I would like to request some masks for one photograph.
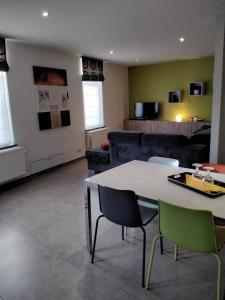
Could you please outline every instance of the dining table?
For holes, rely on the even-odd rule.
[[[147,204],[156,204],[160,200],[179,206],[190,209],[211,211],[214,217],[225,222],[225,194],[215,198],[211,198],[193,191],[177,185],[168,181],[168,176],[185,172],[195,172],[194,169],[179,167],[175,167],[167,165],[136,160],[131,161],[85,179],[84,181],[85,193],[85,215],[87,248],[91,255],[92,252],[92,219],[91,206],[92,202],[91,195],[91,190],[97,190],[99,185],[105,186],[116,189],[127,190],[133,190],[140,199]],[[212,175],[214,179],[225,183],[225,174],[214,173]],[[206,171],[199,171],[204,175]]]

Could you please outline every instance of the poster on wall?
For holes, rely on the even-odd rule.
[[[67,89],[68,88],[60,87],[56,87],[55,90],[55,100],[57,105],[59,105],[60,110],[68,110],[69,108],[69,95]]]
[[[36,92],[37,106],[38,112],[45,112],[49,111],[49,108],[51,104],[53,98],[52,92],[48,86],[36,86]]]
[[[70,102],[67,85],[67,77],[66,70],[34,66],[33,67],[34,82],[36,90],[35,92],[36,96],[38,114],[39,126],[40,130],[50,129],[57,128],[70,125],[70,115],[69,102]]]

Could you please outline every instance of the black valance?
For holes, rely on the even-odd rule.
[[[103,61],[101,60],[85,57],[82,57],[82,68],[83,72],[82,77],[82,81],[104,81],[103,68]]]
[[[8,71],[9,69],[9,67],[6,59],[6,55],[5,40],[4,38],[0,38],[0,71]]]

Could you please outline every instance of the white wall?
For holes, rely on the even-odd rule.
[[[128,83],[128,68],[124,66],[108,63],[104,63],[104,72],[105,80],[103,86],[104,105],[104,109],[105,125],[112,130],[119,130],[124,129],[124,119],[128,118],[129,114]]]
[[[27,150],[28,166],[32,173],[36,172],[56,164],[66,162],[85,155],[85,137],[83,113],[82,87],[80,77],[79,57],[66,53],[35,46],[27,45],[11,41],[7,41],[7,57],[10,69],[8,73],[8,82],[12,116],[15,140],[18,145],[24,146]],[[70,97],[70,102],[71,126],[41,131],[39,129],[37,114],[37,105],[35,97],[35,87],[33,81],[33,71],[31,67],[35,65],[40,66],[67,69],[68,90]],[[127,68],[110,64],[106,64],[105,69],[105,74],[106,80],[103,86],[105,124],[112,129],[123,129],[123,120],[128,114],[128,73]],[[45,159],[58,154],[62,154],[50,160]]]
[[[225,117],[225,14],[217,17],[217,29],[215,39],[215,44],[214,67],[213,90],[212,114],[211,133],[210,156],[210,163],[216,163],[225,164],[225,154],[224,156],[225,148],[225,140],[224,136],[225,120],[224,115]]]

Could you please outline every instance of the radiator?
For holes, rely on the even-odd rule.
[[[96,129],[94,130],[86,131],[86,149],[91,149],[95,148],[100,147],[101,143],[107,142],[108,141],[107,137],[109,130],[108,126],[103,128]]]
[[[0,150],[0,184],[4,183],[19,177],[26,175],[26,161],[25,150],[23,147],[15,146],[17,147],[7,148],[9,149]]]

